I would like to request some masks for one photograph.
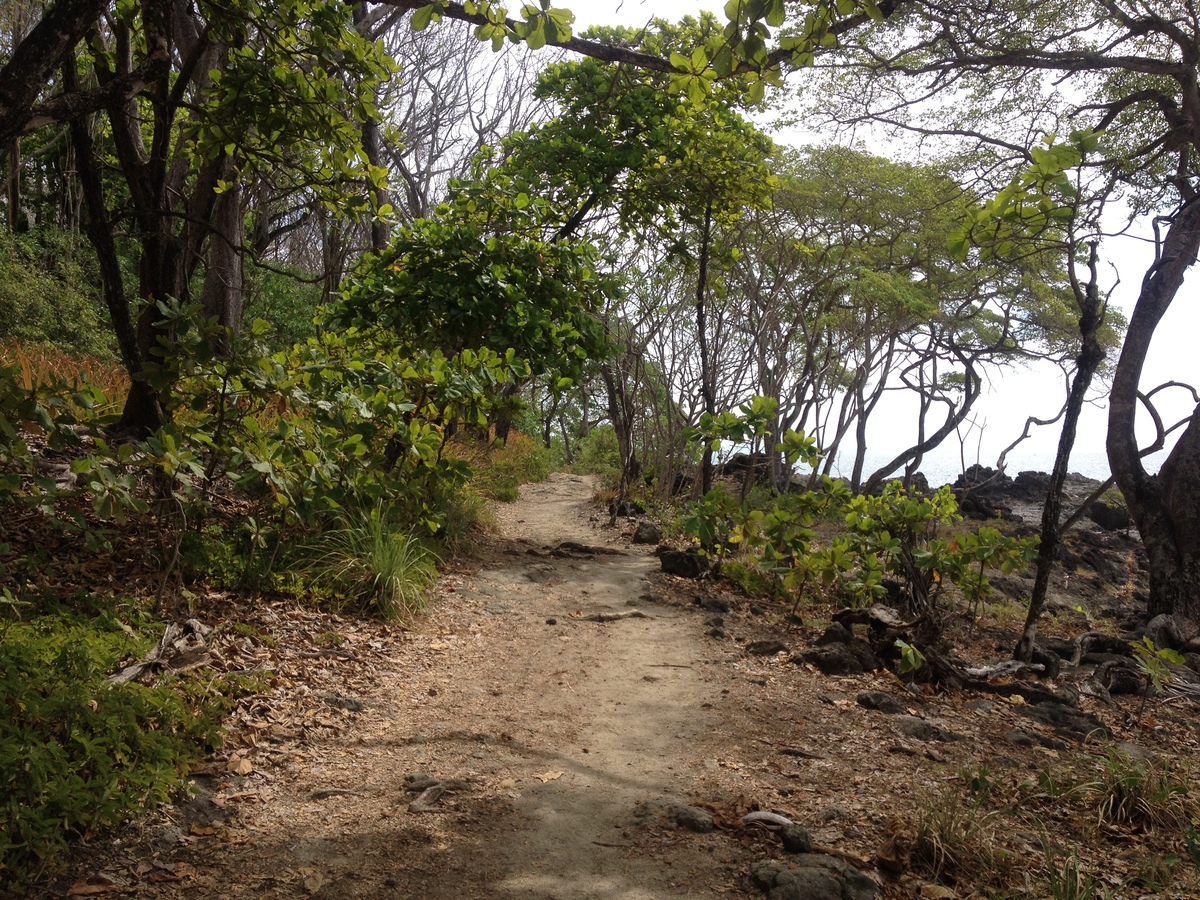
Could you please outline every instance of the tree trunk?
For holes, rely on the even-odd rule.
[[[20,219],[21,203],[20,177],[21,163],[21,150],[19,138],[14,138],[9,147],[7,155],[8,169],[6,187],[6,195],[8,210],[7,224],[9,233],[13,235],[22,231]]]
[[[5,146],[22,133],[30,118],[30,112],[51,75],[60,65],[85,33],[92,27],[108,4],[108,0],[57,0],[25,38],[15,47],[9,60],[0,70],[0,146]]]
[[[708,260],[712,221],[712,202],[711,197],[706,204],[699,259],[695,306],[696,311],[697,339],[700,356],[702,391],[704,410],[711,416],[715,416],[715,392],[709,357],[707,334],[707,312],[706,305]],[[701,472],[701,493],[706,494],[712,489],[713,475],[713,452],[710,446],[706,443],[703,453]]]
[[[519,401],[517,396],[521,386],[510,382],[503,385],[497,397],[496,410],[493,421],[495,437],[502,445],[507,443],[513,423],[513,415],[516,410]]]
[[[1034,586],[1022,635],[1014,651],[1014,659],[1031,662],[1037,631],[1037,624],[1044,608],[1050,574],[1057,559],[1060,543],[1059,523],[1061,512],[1063,487],[1068,473],[1069,458],[1075,441],[1078,421],[1092,378],[1105,357],[1105,352],[1099,341],[1098,333],[1103,321],[1103,305],[1099,296],[1097,268],[1097,244],[1091,243],[1089,253],[1089,280],[1084,291],[1076,290],[1081,310],[1079,325],[1081,347],[1077,359],[1076,372],[1072,380],[1062,428],[1044,506]],[[1073,259],[1068,261],[1068,267],[1072,267]]]
[[[86,211],[86,233],[97,255],[104,300],[108,309],[123,363],[132,380],[120,424],[136,422],[140,431],[153,431],[165,422],[165,415],[157,394],[142,378],[145,357],[134,325],[111,227],[107,214],[102,178],[96,165],[92,136],[85,121],[77,119],[69,124]],[[70,88],[74,82],[74,60],[70,57],[64,67],[64,83]]]
[[[627,498],[629,482],[637,462],[633,444],[632,422],[633,416],[623,373],[615,372],[612,366],[607,362],[600,365],[600,372],[607,389],[609,415],[615,431],[622,465],[617,494],[610,511],[610,523],[615,525],[618,510]]]
[[[206,256],[206,268],[200,303],[203,317],[215,318],[224,331],[220,349],[225,353],[229,352],[242,324],[244,304],[244,275],[242,249],[244,238],[244,220],[240,182],[231,167],[227,175],[233,179],[229,187],[216,198],[212,218],[212,231]]]
[[[1128,327],[1111,389],[1107,450],[1111,470],[1140,535],[1148,556],[1150,588],[1149,615],[1178,614],[1200,621],[1200,533],[1195,518],[1200,496],[1195,467],[1200,461],[1200,417],[1195,416],[1157,477],[1149,475],[1142,465],[1134,431],[1141,375],[1155,330],[1177,294],[1189,267],[1195,263],[1200,245],[1200,197],[1193,197],[1173,216],[1155,262],[1146,274]]]
[[[364,153],[371,167],[382,168],[385,164],[382,151],[382,144],[379,123],[373,118],[368,118],[363,121],[361,128],[361,137]],[[379,215],[373,215],[371,221],[371,249],[377,253],[382,252],[387,246],[390,239],[390,229],[386,221]],[[381,209],[386,205],[390,205],[390,199],[387,191],[372,182],[369,186],[369,190],[374,200],[376,209]],[[363,22],[367,19],[367,7],[365,3],[359,3],[352,10],[353,23],[363,32]],[[375,97],[376,105],[379,97]]]

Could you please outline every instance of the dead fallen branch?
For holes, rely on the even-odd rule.
[[[614,622],[626,619],[637,618],[642,618],[647,619],[651,617],[638,609],[609,613],[601,612],[583,616],[573,617],[580,621],[590,621],[602,623]]]
[[[196,619],[189,619],[182,624],[168,623],[157,646],[141,660],[127,666],[107,679],[109,683],[125,683],[134,680],[151,671],[162,671],[168,674],[177,674],[209,664],[213,660],[204,638],[213,630]]]

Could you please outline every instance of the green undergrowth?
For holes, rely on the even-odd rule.
[[[141,657],[158,637],[136,610],[122,610],[121,615],[88,598],[75,605],[53,603],[33,616],[28,605],[18,605],[9,595],[0,625],[0,778],[0,890],[18,890],[54,866],[70,839],[120,822],[173,796],[183,785],[188,765],[220,745],[220,721],[241,685],[229,680],[166,679],[150,688],[136,683],[110,684],[105,679],[124,662]]]
[[[502,444],[476,453],[472,463],[474,472],[471,484],[474,490],[484,497],[503,502],[515,502],[519,497],[519,488],[521,484],[545,480],[550,473],[552,464],[552,452],[536,443],[533,439],[519,432],[511,432],[507,440]]]

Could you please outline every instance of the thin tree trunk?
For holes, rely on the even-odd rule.
[[[363,121],[361,128],[361,137],[363,149],[369,163],[373,167],[380,168],[384,166],[379,122],[369,117]],[[380,215],[373,215],[371,222],[371,247],[374,252],[379,253],[385,249],[390,239],[390,230],[387,222]],[[377,210],[390,204],[389,192],[370,181],[369,188]],[[354,24],[359,27],[367,17],[367,8],[365,3],[360,3],[354,7],[352,14]]]
[[[108,220],[102,179],[96,165],[92,136],[84,119],[70,122],[70,129],[86,212],[85,231],[97,255],[104,300],[107,306],[123,363],[132,381],[124,409],[135,411],[138,418],[150,431],[165,423],[165,414],[157,394],[142,378],[145,360],[139,342],[126,292],[111,225]],[[74,82],[74,58],[69,58],[64,68],[64,83],[70,88]]]
[[[1097,246],[1093,241],[1089,251],[1089,280],[1083,291],[1076,288],[1081,310],[1079,325],[1081,347],[1076,362],[1076,372],[1072,380],[1054,464],[1046,496],[1041,523],[1041,534],[1035,572],[1035,581],[1023,632],[1014,652],[1014,659],[1031,662],[1037,632],[1037,625],[1044,608],[1051,572],[1057,559],[1060,543],[1059,521],[1061,514],[1063,488],[1067,475],[1070,456],[1075,441],[1078,421],[1093,376],[1105,358],[1105,352],[1099,341],[1098,333],[1103,321],[1103,306],[1099,294],[1097,267]]]
[[[220,349],[227,354],[242,325],[244,302],[244,275],[242,249],[244,238],[244,221],[241,185],[229,164],[227,174],[232,180],[230,186],[216,198],[212,219],[212,232],[206,257],[206,267],[200,302],[203,315],[207,318],[215,318],[224,331]]]
[[[628,487],[633,469],[636,463],[636,458],[633,446],[632,423],[632,411],[629,403],[624,374],[615,372],[610,364],[606,362],[600,365],[600,371],[607,389],[609,413],[618,441],[618,446],[622,464],[616,497],[610,509],[610,524],[614,525],[620,508],[628,498]]]
[[[696,311],[697,339],[700,356],[702,391],[704,411],[715,417],[715,397],[707,337],[707,311],[706,307],[709,249],[712,221],[712,202],[711,197],[706,204],[703,228],[701,236],[695,306]],[[701,471],[701,493],[705,494],[712,489],[713,475],[713,451],[707,443],[704,449]]]
[[[8,208],[7,226],[10,234],[16,234],[22,230],[20,222],[21,189],[20,185],[21,155],[20,138],[14,138],[9,147],[7,155],[8,169],[6,184],[6,197]]]

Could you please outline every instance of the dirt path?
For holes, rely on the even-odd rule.
[[[124,841],[127,865],[143,877],[129,886],[138,896],[251,897],[594,898],[637,900],[670,896],[709,897],[735,892],[738,848],[720,835],[678,831],[664,819],[664,808],[690,800],[707,746],[721,739],[700,616],[641,599],[656,557],[589,524],[591,482],[578,476],[560,475],[522,489],[522,501],[502,508],[498,551],[481,571],[443,578],[440,601],[416,632],[389,643],[347,628],[335,666],[313,653],[291,687],[302,700],[248,711],[241,717],[266,736],[243,750],[230,750],[228,765],[194,779],[200,794]],[[413,812],[412,779],[424,775],[450,784],[451,790]],[[584,618],[594,613],[627,613],[637,606],[647,615],[603,624]],[[236,775],[238,758],[254,771]]]
[[[649,899],[674,893],[675,882],[687,877],[690,886],[677,892],[684,896],[714,896],[705,886],[728,880],[715,871],[695,872],[697,861],[716,869],[712,856],[703,853],[686,866],[632,853],[629,831],[639,810],[659,803],[686,800],[689,784],[679,771],[700,737],[715,730],[711,712],[702,708],[707,690],[697,661],[703,654],[694,618],[638,600],[646,591],[645,577],[658,561],[637,548],[612,549],[607,553],[577,553],[566,558],[531,554],[570,541],[594,547],[598,533],[584,519],[592,492],[589,481],[563,475],[544,483],[525,487],[521,503],[506,511],[505,533],[523,535],[529,554],[509,568],[483,571],[475,582],[475,596],[504,604],[522,625],[500,667],[512,690],[513,729],[526,734],[517,739],[517,776],[536,768],[533,781],[525,780],[496,846],[497,877],[480,886],[488,896]],[[603,624],[571,618],[599,613],[622,613],[641,606],[648,616]],[[461,896],[459,885],[449,884],[428,896]],[[560,726],[547,730],[538,724],[555,722]]]

